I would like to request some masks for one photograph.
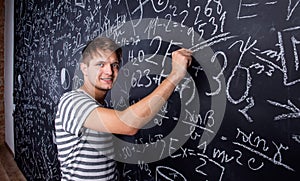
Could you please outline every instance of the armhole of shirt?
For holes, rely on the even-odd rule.
[[[93,111],[102,105],[99,103],[92,97],[83,90],[81,89],[76,90],[80,92],[81,92],[86,96],[90,97],[91,101],[93,100],[96,103],[94,104],[90,107],[87,110],[82,117],[78,124],[78,126],[75,131],[75,135],[79,136],[79,138],[86,129],[89,129],[84,127],[84,123],[86,120],[86,119],[91,113]]]
[[[96,105],[96,104],[91,107],[93,108],[88,109],[88,111],[84,114],[85,116],[84,115],[80,121],[79,120],[78,126],[75,130],[75,135],[80,137],[85,130],[89,128],[85,128],[84,126],[84,122],[85,122],[87,117],[91,114],[91,112],[99,107],[99,105]]]

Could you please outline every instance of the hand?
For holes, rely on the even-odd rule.
[[[186,75],[187,69],[191,64],[192,60],[192,51],[184,48],[179,49],[179,50],[172,52],[172,70],[168,78],[169,78],[170,82],[171,80],[174,84],[178,84],[184,77]]]

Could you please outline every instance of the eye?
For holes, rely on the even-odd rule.
[[[95,65],[99,67],[104,67],[104,64],[103,63],[99,63]]]
[[[111,64],[112,69],[113,68],[117,68],[118,70],[119,66],[119,63],[115,63]]]

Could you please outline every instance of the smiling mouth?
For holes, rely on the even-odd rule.
[[[101,80],[107,83],[112,83],[113,82],[113,78],[101,78]]]

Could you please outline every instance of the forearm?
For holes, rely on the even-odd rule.
[[[162,107],[167,101],[173,92],[176,86],[180,81],[181,79],[175,76],[175,75],[171,75],[163,81],[153,92],[138,102],[129,107],[120,113],[120,117],[123,122],[132,127],[136,128],[140,128],[152,119],[159,111]]]

